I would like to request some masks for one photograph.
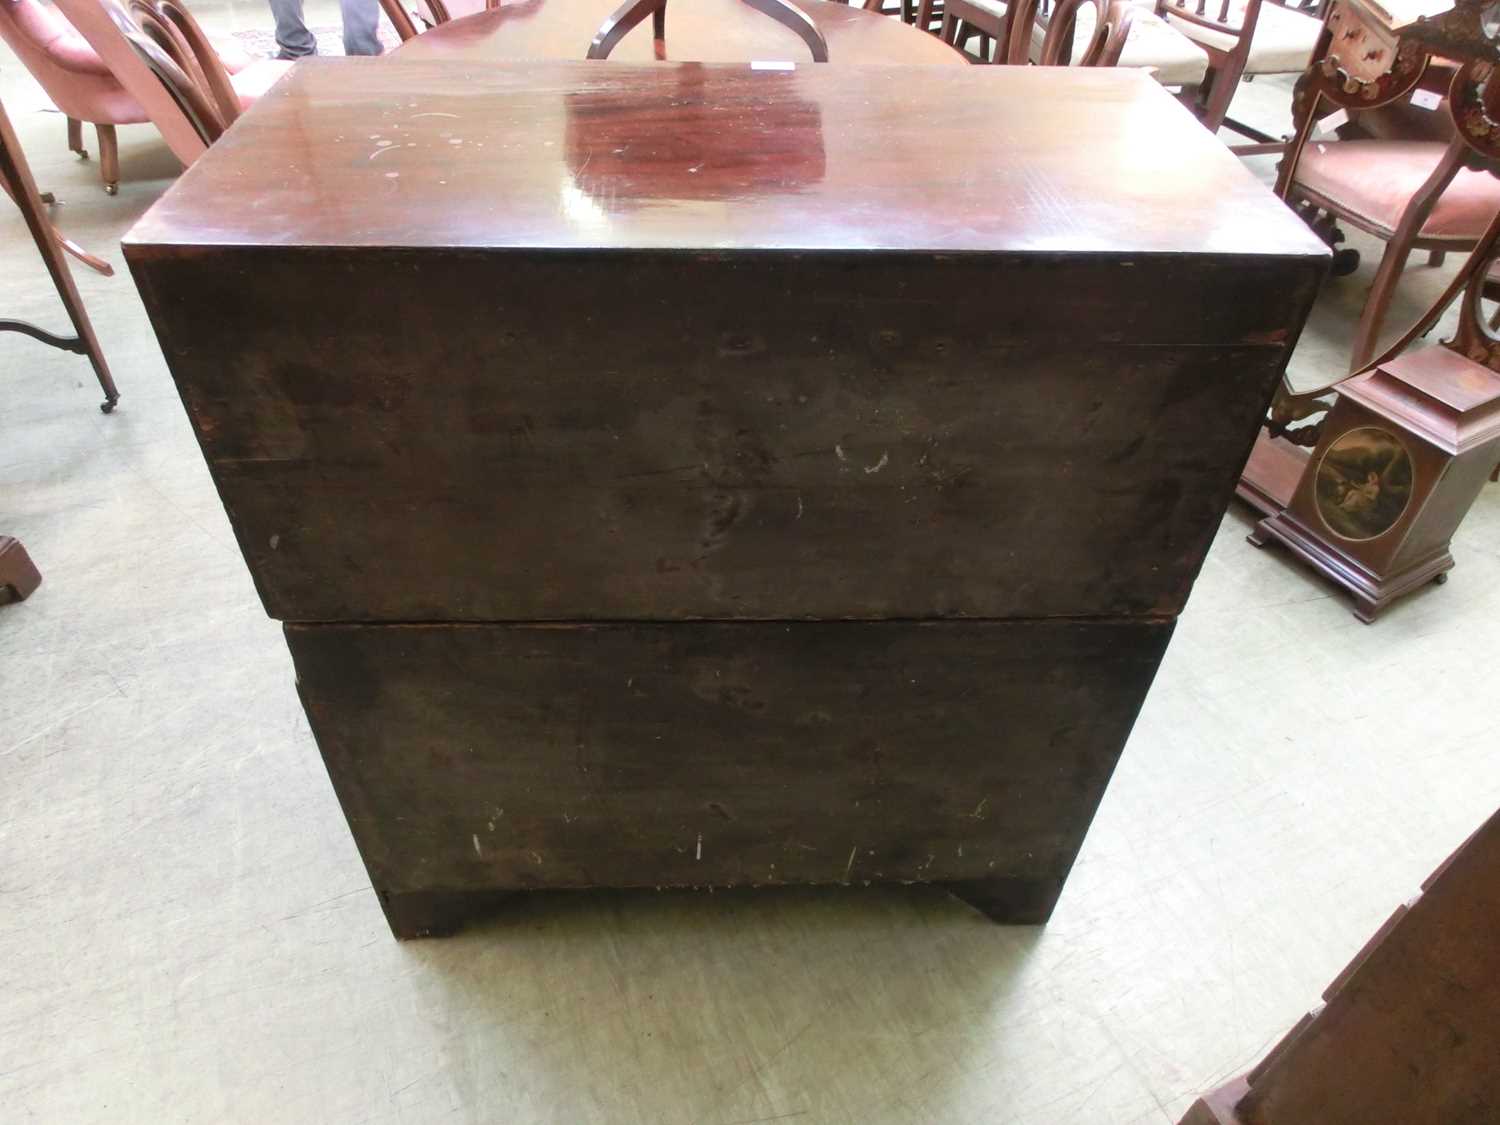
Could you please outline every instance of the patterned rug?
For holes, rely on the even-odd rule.
[[[233,37],[244,51],[253,57],[274,57],[278,51],[273,30],[256,30],[234,31]],[[317,40],[319,54],[323,56],[342,56],[344,52],[342,41],[342,30],[340,26],[319,26],[309,28]],[[382,16],[378,34],[383,47],[388,52],[401,43],[399,37]]]

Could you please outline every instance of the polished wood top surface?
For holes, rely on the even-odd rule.
[[[583,59],[593,36],[618,5],[618,0],[510,0],[498,8],[452,20],[401,44],[400,56],[470,62],[525,59]],[[672,61],[744,63],[759,61],[811,62],[808,47],[791,31],[739,0],[676,0],[667,5],[666,32],[667,58]],[[953,47],[896,19],[826,0],[797,0],[828,42],[830,64],[967,64]],[[609,61],[646,63],[654,60],[650,20],[631,31],[614,49]]]
[[[1111,69],[988,67],[847,70],[813,63],[784,72],[720,66],[560,62],[472,66],[398,59],[305,61],[254,106],[160,199],[125,240],[135,257],[147,246],[257,245],[334,247],[877,251],[1327,256],[1327,248],[1158,85],[1140,72]]]

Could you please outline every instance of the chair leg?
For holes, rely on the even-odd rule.
[[[915,25],[918,30],[925,32],[929,30],[931,25],[934,4],[935,0],[919,0],[915,20]]]
[[[67,121],[68,149],[83,159],[88,159],[89,153],[83,146],[82,131],[82,121],[69,117]]]
[[[1354,342],[1350,371],[1358,371],[1367,366],[1375,352],[1381,327],[1411,251],[1411,247],[1392,240],[1383,254],[1361,315]]]
[[[77,340],[65,340],[55,345],[85,354],[90,361],[105,397],[100,409],[107,414],[113,410],[119,395],[55,232],[47,221],[32,177],[8,117],[0,104],[0,183],[17,203],[77,334]]]
[[[1444,263],[1447,252],[1440,250],[1433,250],[1429,252],[1427,265],[1430,267],[1441,267]]]
[[[113,125],[100,124],[96,126],[96,132],[99,150],[101,175],[106,193],[113,196],[118,192],[119,172],[119,162],[116,130]]]
[[[982,31],[979,34],[979,52],[981,60],[987,62],[991,61],[991,37],[986,33]]]
[[[1237,88],[1239,75],[1232,75],[1224,70],[1209,74],[1207,97],[1201,112],[1201,121],[1212,132],[1217,132],[1227,114]]]
[[[1456,138],[1449,143],[1437,166],[1407,204],[1382,257],[1364,307],[1356,335],[1350,368],[1351,373],[1362,370],[1374,356],[1381,326],[1413,246],[1439,198],[1468,158],[1463,138]]]

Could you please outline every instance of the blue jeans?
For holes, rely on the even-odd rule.
[[[383,53],[377,32],[380,11],[379,0],[340,0],[345,54],[374,56]],[[298,58],[318,53],[316,38],[307,28],[303,18],[303,0],[269,0],[276,27],[275,37],[283,57]]]

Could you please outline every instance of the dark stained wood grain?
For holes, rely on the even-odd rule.
[[[176,319],[161,337],[269,614],[290,621],[1030,616],[1175,613],[1182,606],[1288,348],[1246,342],[1274,323],[1296,323],[1308,294],[1276,289],[1281,271],[1253,265],[1230,277],[1189,262],[1175,271],[1190,318],[1181,324],[1154,297],[1170,280],[1149,261],[1137,268],[1146,291],[1112,298],[1106,307],[1131,323],[1134,341],[1110,340],[1112,318],[1073,324],[1065,294],[1082,292],[1094,273],[1072,262],[735,261],[601,257],[555,263],[536,256],[447,256],[440,268],[312,254],[284,264],[266,256],[229,271],[202,256],[142,269],[145,291],[223,313]],[[384,278],[378,306],[340,298],[372,271]],[[609,306],[630,289],[649,295],[641,312],[610,315]],[[422,309],[420,321],[395,332],[385,309]],[[318,311],[288,325],[286,307]]]
[[[1033,83],[954,82],[951,92],[981,100],[1008,152],[980,140],[920,166],[930,189],[919,206],[883,194],[886,161],[855,140],[880,123],[905,134],[910,102],[809,74],[764,75],[737,68],[618,68],[561,64],[515,68],[489,84],[483,114],[464,96],[362,94],[366,66],[333,102],[338,67],[315,69],[251,111],[132,234],[127,254],[156,321],[160,338],[270,615],[287,620],[741,619],[1168,614],[1179,611],[1313,294],[1325,251],[1149,81],[1059,82],[1045,104],[1087,98],[1131,128],[1170,124],[1163,146],[1190,161],[1255,206],[1211,221],[1188,252],[1179,223],[1140,227],[1103,199],[1132,173],[1103,146],[1087,165],[1027,124]],[[457,130],[465,142],[425,175],[451,175],[465,202],[392,211],[378,189],[361,224],[345,217],[367,168],[406,169],[425,144]],[[974,184],[998,168],[1033,183],[1055,225]],[[346,119],[358,104],[383,121],[397,105],[418,147],[371,149],[375,130]],[[353,161],[311,134],[307,160],[274,161],[275,139],[306,132],[361,139]],[[206,205],[241,178],[260,204],[231,216]],[[436,104],[462,110],[474,127],[420,115]],[[332,205],[283,210],[281,188]],[[331,120],[314,124],[303,109],[328,98]],[[841,181],[850,194],[837,208],[819,195]],[[507,158],[472,154],[485,137]]]
[[[1171,632],[1171,623],[731,624],[576,626],[287,626],[300,693],[373,882],[387,894],[604,886],[717,886],[785,883],[952,882],[978,897],[991,882],[1029,922],[1045,918],[1084,834]]]
[[[373,64],[304,64],[237,122],[133,231],[125,252],[267,611],[286,625],[307,712],[392,928],[400,937],[448,931],[498,894],[529,888],[915,880],[942,883],[994,918],[1036,922],[1050,913],[1309,307],[1328,252],[1158,87],[1140,75],[931,68],[909,83],[889,72],[604,63],[442,64],[398,58]],[[1183,211],[1184,183],[1205,206]]]

